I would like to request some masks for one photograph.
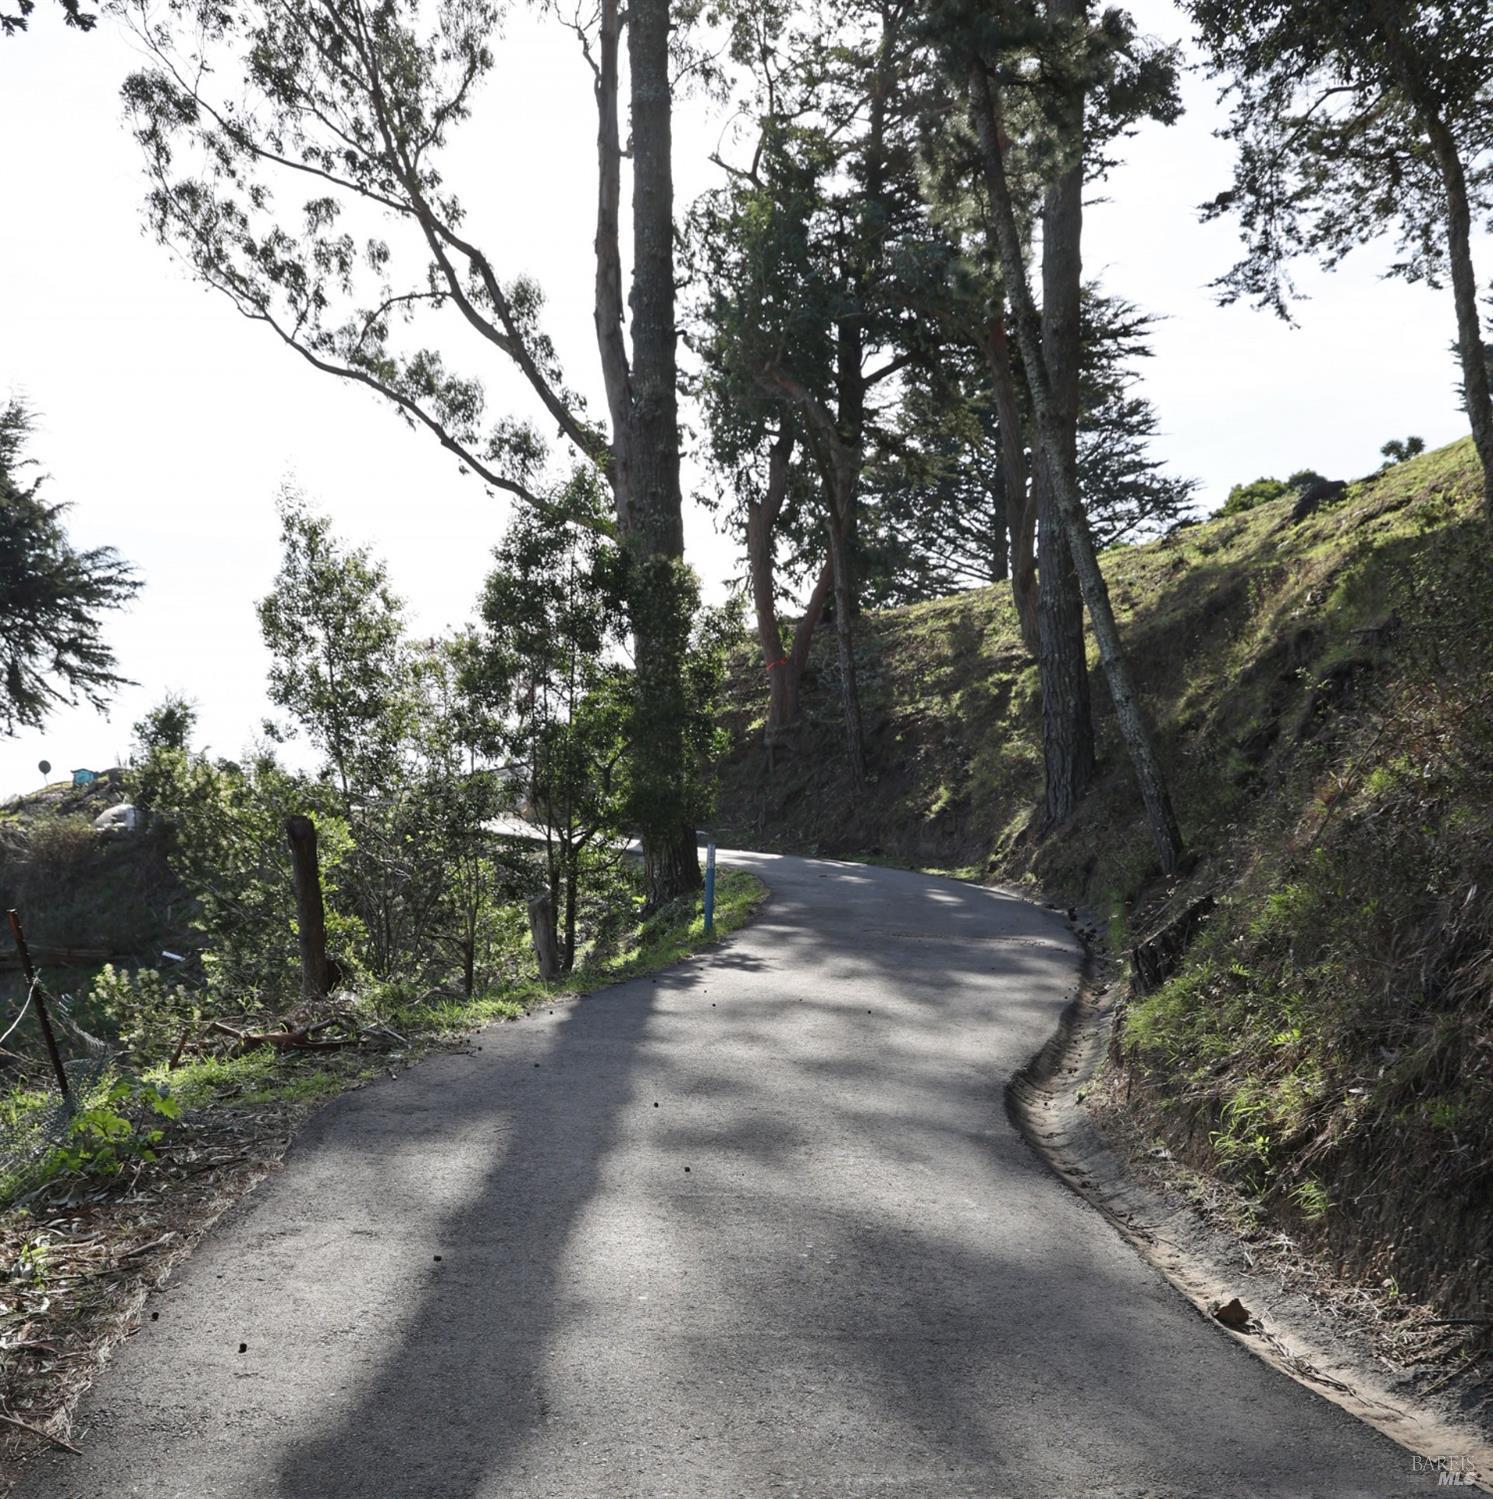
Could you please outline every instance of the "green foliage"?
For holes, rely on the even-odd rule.
[[[18,727],[39,728],[52,708],[82,700],[102,710],[115,689],[128,681],[114,670],[116,659],[101,637],[100,615],[125,605],[141,587],[132,568],[107,547],[79,551],[70,544],[61,519],[67,507],[41,500],[42,477],[25,482],[25,470],[35,465],[22,454],[33,424],[30,412],[14,400],[0,410],[0,729],[13,735]]]
[[[171,827],[170,862],[194,901],[193,926],[203,942],[202,966],[215,1005],[275,1014],[291,1002],[298,991],[298,947],[293,923],[294,893],[284,830],[286,815],[310,811],[316,815],[323,880],[329,890],[328,941],[345,952],[360,936],[357,922],[338,910],[339,871],[351,845],[345,823],[337,814],[329,793],[285,771],[269,750],[257,751],[245,765],[169,748],[156,749],[131,775],[153,808]]]
[[[118,11],[140,45],[143,64],[123,85],[126,110],[147,162],[149,226],[206,284],[327,372],[378,392],[411,423],[425,426],[489,485],[534,500],[529,483],[544,467],[547,443],[533,424],[488,414],[482,383],[456,368],[440,314],[459,307],[475,326],[486,358],[496,345],[510,357],[577,447],[593,460],[605,453],[605,439],[584,417],[583,402],[565,386],[554,347],[542,328],[543,293],[531,278],[500,279],[493,260],[457,234],[468,232],[462,205],[443,179],[442,156],[491,67],[502,7],[484,0],[448,5],[413,4],[382,14],[376,27],[353,0],[334,0],[331,10],[305,0],[269,12],[254,4],[218,6],[209,17],[156,14],[147,0],[124,0]],[[354,229],[371,209],[381,216],[380,234]],[[315,178],[318,194],[307,202],[305,173]]]
[[[1432,132],[1443,132],[1466,167],[1474,222],[1493,205],[1485,162],[1493,143],[1493,96],[1484,60],[1493,31],[1493,8],[1483,0],[1451,7],[1426,1],[1386,7],[1331,7],[1308,0],[1273,0],[1245,7],[1228,0],[1190,0],[1186,6],[1215,69],[1228,74],[1232,114],[1227,134],[1238,147],[1233,186],[1214,200],[1210,214],[1238,213],[1247,253],[1220,283],[1228,297],[1249,297],[1283,311],[1295,291],[1287,270],[1293,257],[1306,254],[1334,266],[1354,247],[1395,231],[1399,257],[1390,269],[1405,278],[1438,280],[1446,271],[1447,200]]]
[[[1008,526],[999,457],[998,426],[978,359],[958,376],[978,397],[962,403],[948,385],[959,351],[942,348],[943,380],[910,380],[904,390],[889,459],[870,464],[865,477],[865,506],[857,538],[862,599],[876,607],[937,597],[1002,578],[1008,565]],[[1101,548],[1156,535],[1192,512],[1197,483],[1167,472],[1148,447],[1159,426],[1155,408],[1135,391],[1155,320],[1091,283],[1083,292],[1078,460],[1078,487],[1097,545]]]
[[[260,605],[260,623],[272,657],[270,693],[325,756],[321,782],[298,789],[304,810],[317,813],[324,877],[331,874],[331,908],[359,963],[378,978],[411,971],[424,975],[455,955],[466,992],[474,990],[492,945],[495,903],[512,894],[517,881],[485,826],[510,803],[505,786],[485,759],[491,735],[456,686],[460,653],[439,643],[416,651],[406,639],[402,608],[387,586],[385,568],[363,549],[348,548],[332,532],[330,524],[292,497],[282,504],[282,565],[273,591]]]
[[[682,560],[644,560],[628,557],[628,609],[635,636],[650,639],[655,656],[634,662],[635,673],[656,676],[652,693],[635,699],[624,726],[633,766],[626,804],[629,819],[636,827],[658,826],[667,815],[693,829],[707,824],[714,809],[713,761],[726,743],[718,721],[718,700],[729,648],[739,636],[741,625],[739,600],[712,609],[700,605],[698,578]],[[663,680],[669,657],[680,665],[666,685]],[[644,702],[659,704],[657,710],[643,711]]]
[[[29,29],[30,19],[35,10],[35,0],[16,0],[16,9],[10,12],[0,11],[0,36],[11,37]],[[65,24],[82,31],[92,30],[97,22],[97,14],[83,10],[80,0],[60,0]]]
[[[157,749],[187,751],[197,723],[197,704],[178,693],[169,693],[132,727],[139,756],[146,758]]]
[[[1324,1219],[1332,1205],[1330,1195],[1322,1183],[1314,1177],[1310,1177],[1291,1190],[1291,1199],[1308,1223],[1316,1224]]]
[[[288,492],[280,500],[282,563],[272,592],[257,606],[261,630],[272,659],[269,681],[270,700],[286,710],[322,754],[347,806],[377,797],[402,768],[400,752],[412,707],[411,668],[405,647],[401,604],[388,588],[385,569],[362,549],[348,549],[338,542],[326,517],[312,515],[298,496]]]
[[[1260,505],[1280,499],[1293,492],[1293,484],[1270,478],[1260,478],[1250,483],[1235,485],[1230,491],[1227,499],[1219,514],[1229,516],[1245,513]]]
[[[816,573],[823,558],[825,519],[853,498],[863,469],[895,467],[900,460],[898,371],[937,386],[946,435],[968,431],[967,402],[956,381],[938,377],[936,315],[948,302],[951,250],[933,231],[918,180],[918,111],[927,79],[907,13],[856,2],[809,8],[799,19],[766,5],[741,11],[735,49],[738,63],[751,74],[752,163],[700,198],[691,210],[687,247],[699,292],[694,340],[703,357],[699,391],[708,418],[711,447],[738,527],[765,486],[773,443],[786,430],[794,434],[788,478],[791,495],[769,523],[784,544],[790,574]],[[926,454],[907,454],[909,471],[929,469]],[[939,454],[935,466],[950,478],[951,454]],[[954,459],[963,457],[962,440],[953,436]],[[910,316],[912,306],[929,309],[929,316]]]
[[[1385,460],[1383,467],[1387,468],[1420,455],[1425,451],[1425,442],[1421,437],[1413,435],[1405,439],[1391,439],[1382,446],[1380,451]]]
[[[138,1066],[147,1066],[172,1059],[185,1035],[194,1030],[202,1019],[200,998],[184,985],[168,983],[157,970],[145,968],[130,973],[106,964],[94,981],[89,1002],[104,1017]]]
[[[26,843],[32,875],[53,884],[82,871],[95,858],[98,836],[89,817],[77,814],[35,818],[26,828]]]
[[[143,1126],[129,1116],[143,1113],[170,1121],[180,1117],[180,1104],[165,1086],[131,1077],[117,1078],[102,1095],[71,1118],[66,1138],[54,1154],[52,1165],[62,1171],[100,1176],[113,1176],[129,1166],[153,1163],[157,1159],[155,1148],[164,1134],[160,1128]]]
[[[1209,1136],[1217,1161],[1224,1172],[1255,1190],[1262,1188],[1269,1174],[1271,1136],[1268,1128],[1270,1109],[1268,1100],[1254,1087],[1245,1086],[1228,1099],[1222,1109],[1220,1128]]]
[[[402,797],[398,824],[403,830],[402,857],[394,863],[402,870],[403,892],[392,892],[414,920],[404,957],[415,956],[422,930],[437,961],[455,962],[464,995],[470,998],[506,959],[514,945],[515,905],[524,888],[531,857],[513,840],[493,835],[488,824],[515,811],[516,788],[488,760],[489,731],[460,682],[468,645],[461,640],[436,643],[417,655],[415,676],[419,704],[413,756],[414,771]],[[380,969],[396,978],[409,970],[392,956]]]
[[[643,825],[652,809],[635,805],[641,754],[627,754],[635,701],[630,673],[615,659],[626,632],[624,558],[595,525],[606,499],[591,473],[580,471],[556,502],[563,520],[529,514],[516,517],[499,547],[480,602],[481,629],[458,640],[456,653],[466,716],[478,747],[505,760],[529,816],[544,832],[544,873],[563,971],[569,971],[576,956],[577,923],[585,878],[616,862],[618,841],[631,812]],[[673,784],[677,754],[663,765],[661,778]]]

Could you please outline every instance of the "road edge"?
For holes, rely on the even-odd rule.
[[[1390,1392],[1362,1360],[1346,1360],[1341,1350],[1327,1351],[1318,1332],[1297,1319],[1258,1315],[1245,1332],[1231,1329],[1213,1317],[1213,1309],[1243,1293],[1251,1306],[1262,1303],[1241,1283],[1249,1277],[1158,1234],[1155,1229],[1184,1215],[1203,1227],[1194,1209],[1166,1198],[1133,1178],[1081,1101],[1109,1048],[1119,986],[1100,984],[1100,963],[1087,940],[1078,989],[1048,1040],[1008,1081],[1004,1096],[1009,1119],[1033,1151],[1075,1194],[1096,1210],[1219,1334],[1239,1342],[1264,1363],[1367,1424],[1440,1474],[1433,1464],[1445,1464],[1456,1485],[1493,1493],[1493,1444],[1398,1392]]]

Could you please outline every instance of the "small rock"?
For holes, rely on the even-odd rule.
[[[241,1354],[248,1352],[248,1344],[241,1342],[237,1351]]]
[[[1246,1331],[1253,1318],[1252,1314],[1236,1296],[1228,1302],[1215,1308],[1212,1314],[1221,1324],[1235,1331]]]

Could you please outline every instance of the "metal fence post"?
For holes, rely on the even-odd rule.
[[[716,860],[716,852],[714,840],[710,839],[707,845],[704,892],[704,932],[707,936],[713,934]]]
[[[69,1100],[70,1096],[67,1076],[46,1008],[45,992],[37,979],[18,912],[12,909],[6,912],[8,922],[37,1011],[38,1018],[45,1042],[57,1079],[60,1092],[64,1100]]]

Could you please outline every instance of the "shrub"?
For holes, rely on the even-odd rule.
[[[143,969],[130,973],[106,964],[94,982],[89,1000],[107,1017],[123,1045],[138,1062],[145,1065],[171,1059],[185,1031],[201,1020],[201,1009],[197,997],[182,985],[168,984],[156,969]]]
[[[1384,444],[1380,451],[1385,461],[1381,468],[1388,468],[1417,456],[1425,451],[1425,443],[1422,438],[1413,435],[1403,440],[1392,439]]]
[[[1227,516],[1248,512],[1263,504],[1285,497],[1293,492],[1293,485],[1273,478],[1261,478],[1247,484],[1234,485],[1220,513]]]
[[[49,880],[70,875],[93,860],[97,842],[95,830],[88,818],[78,815],[56,817],[41,817],[32,822],[28,831],[29,859],[33,872]]]
[[[66,1136],[55,1157],[56,1164],[65,1171],[111,1176],[132,1162],[153,1163],[157,1158],[153,1147],[162,1139],[162,1129],[142,1126],[130,1114],[174,1120],[180,1116],[180,1105],[165,1087],[124,1076],[115,1080],[101,1099],[72,1116]]]

